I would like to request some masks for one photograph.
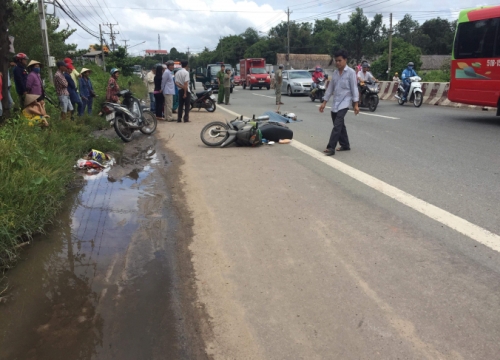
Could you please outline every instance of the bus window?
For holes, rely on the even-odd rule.
[[[498,50],[498,44],[500,41],[500,37],[497,36],[498,26],[499,28],[500,18],[495,18],[493,19],[489,19],[463,23],[459,24],[456,37],[455,46],[455,59],[486,58],[500,55],[497,50],[495,55],[495,39],[496,41]]]

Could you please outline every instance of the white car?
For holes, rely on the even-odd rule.
[[[312,77],[310,73],[306,70],[284,70],[283,73],[282,93],[286,92],[288,96],[299,95],[308,95],[311,89],[312,81]]]

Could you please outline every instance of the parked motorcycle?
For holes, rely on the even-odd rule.
[[[252,135],[258,129],[260,122],[269,120],[269,116],[261,116],[256,118],[244,120],[242,116],[224,124],[223,122],[213,122],[206,125],[202,130],[200,136],[203,143],[208,146],[214,147],[218,146],[225,147],[235,142],[247,143]]]
[[[123,98],[122,104],[109,102],[104,102],[102,109],[102,113],[106,115],[106,120],[110,122],[110,125],[113,125],[118,136],[125,142],[131,141],[134,130],[139,130],[144,134],[148,135],[153,133],[156,129],[157,125],[157,120],[155,115],[147,108],[146,104],[135,98],[130,90],[126,89],[119,92],[117,95]]]
[[[212,88],[208,88],[207,90],[202,91],[195,94],[192,94],[190,103],[191,105],[191,109],[195,108],[199,109],[203,108],[210,112],[214,112],[216,109],[216,98],[213,94]]]
[[[380,90],[378,84],[370,81],[366,81],[360,85],[361,90],[360,95],[359,107],[364,108],[368,108],[371,112],[375,111],[377,107],[379,102],[379,98],[378,94]]]
[[[316,86],[309,94],[310,99],[314,102],[317,98],[320,102],[322,101],[325,94],[326,88],[326,82],[325,78],[319,78],[317,82],[316,81]]]
[[[417,76],[410,77],[411,82],[409,92],[406,100],[403,100],[405,91],[404,89],[403,82],[400,82],[398,88],[397,93],[395,96],[398,101],[399,105],[404,105],[405,101],[413,102],[415,107],[421,107],[423,100],[423,95],[420,82],[421,78]]]

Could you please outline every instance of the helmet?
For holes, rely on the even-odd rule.
[[[29,60],[28,56],[26,54],[22,53],[18,53],[14,58],[15,61],[19,61],[24,59]]]
[[[112,68],[110,71],[110,73],[112,76],[116,73],[119,72],[119,69],[115,68]]]
[[[367,62],[365,62],[362,64],[362,68],[370,68],[370,64]]]
[[[318,66],[315,68],[315,71],[322,71],[322,68]]]
[[[175,65],[174,61],[172,60],[168,60],[166,63],[167,66],[174,65]]]
[[[410,66],[413,67],[414,65],[414,63],[413,62],[409,62],[407,65],[409,68]]]
[[[398,75],[398,72],[395,72],[395,75]]]
[[[283,64],[279,64],[278,68],[280,68],[280,69],[284,68],[284,65]]]

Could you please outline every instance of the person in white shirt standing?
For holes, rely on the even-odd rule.
[[[184,123],[189,122],[189,117],[190,103],[191,95],[189,87],[190,78],[189,71],[189,66],[188,61],[184,60],[181,63],[182,69],[176,73],[175,77],[175,81],[177,86],[179,90],[179,101],[178,116],[177,121],[178,123],[182,122],[183,115],[183,111],[185,112],[184,117]]]
[[[173,97],[175,94],[175,87],[174,78],[172,72],[175,66],[174,61],[170,60],[166,62],[167,68],[164,72],[162,76],[162,80],[161,89],[164,95],[164,116],[166,121],[173,121],[172,109],[173,107]]]
[[[150,101],[150,111],[155,112],[155,105],[154,88],[154,79],[156,72],[156,66],[158,65],[154,64],[150,72],[147,73],[146,80],[147,85]]]

